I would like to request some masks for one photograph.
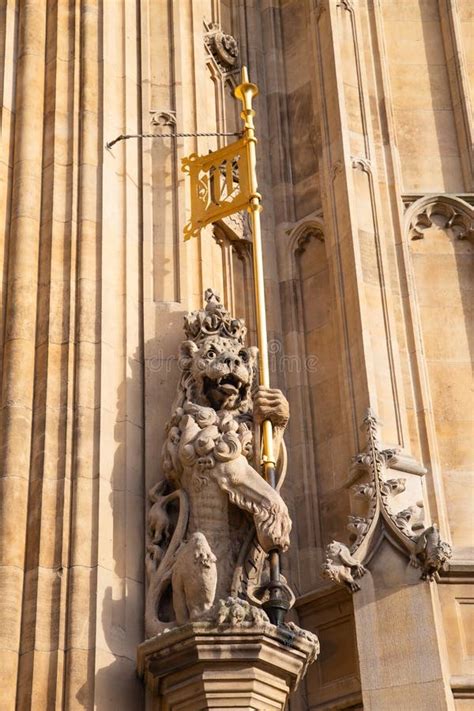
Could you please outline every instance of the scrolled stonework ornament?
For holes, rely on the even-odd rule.
[[[233,318],[210,288],[205,295],[206,307],[185,316],[185,339],[180,348],[180,381],[162,452],[162,480],[151,489],[147,531],[146,566],[149,584],[146,602],[146,634],[150,637],[172,628],[200,620],[234,623],[268,620],[260,605],[265,593],[266,559],[269,550],[285,551],[288,547],[291,523],[287,507],[279,492],[285,473],[281,471],[277,488],[273,489],[258,472],[254,464],[254,426],[264,419],[271,419],[274,429],[275,451],[280,451],[283,434],[289,415],[287,402],[281,391],[258,387],[256,381],[256,349],[245,346],[246,329],[242,320]],[[290,604],[294,598],[288,587],[287,594]]]
[[[400,449],[383,447],[378,437],[378,422],[374,413],[369,409],[363,422],[367,435],[367,445],[364,451],[356,455],[353,460],[351,487],[355,500],[362,500],[363,516],[358,505],[357,514],[349,515],[347,527],[350,533],[350,547],[338,541],[333,541],[326,547],[326,556],[322,566],[322,576],[338,584],[343,585],[351,592],[355,592],[361,588],[355,578],[361,578],[367,571],[366,564],[375,553],[383,538],[387,539],[400,550],[406,553],[412,565],[421,568],[423,580],[432,580],[437,572],[442,569],[452,554],[451,547],[441,540],[436,524],[426,527],[424,521],[425,509],[422,499],[413,501],[412,491],[407,489],[408,476],[418,480],[426,471],[411,458],[401,454]],[[407,473],[406,477],[389,476],[394,468]],[[396,502],[400,500],[406,503],[404,509]]]
[[[283,625],[289,634],[290,639],[287,641],[291,643],[292,639],[293,638],[304,640],[308,642],[311,648],[311,652],[307,662],[307,664],[311,664],[318,656],[320,649],[320,645],[318,637],[313,633],[307,630],[301,628],[293,622],[289,621]]]

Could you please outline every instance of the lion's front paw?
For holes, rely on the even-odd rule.
[[[275,548],[285,552],[289,548],[290,540],[291,522],[286,505],[282,501],[274,503],[268,508],[262,508],[261,512],[255,516],[259,541],[262,546],[267,552]]]
[[[286,427],[289,417],[289,405],[287,399],[279,389],[275,389],[259,386],[254,399],[254,419],[259,424],[266,420],[270,421],[274,427]]]

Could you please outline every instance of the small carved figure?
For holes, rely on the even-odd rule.
[[[452,547],[447,543],[442,541],[437,524],[434,523],[422,532],[417,539],[414,552],[411,559],[411,563],[416,567],[421,567],[421,580],[433,581],[435,574],[446,567],[447,561],[452,557]]]
[[[152,503],[148,513],[148,520],[149,536],[153,544],[158,545],[168,538],[169,534],[169,526],[170,522],[165,505],[169,497],[161,495],[165,488],[166,482],[161,481],[149,491],[149,498]]]
[[[266,612],[262,609],[250,604],[246,601],[238,598],[228,597],[227,600],[220,600],[217,605],[217,609],[215,613],[215,620],[218,625],[227,624],[237,625],[246,623],[257,624],[270,623]]]
[[[350,592],[355,592],[359,590],[360,586],[354,578],[360,578],[367,572],[365,567],[352,556],[346,545],[334,540],[326,547],[326,558],[322,566],[322,575],[335,583],[346,586]]]

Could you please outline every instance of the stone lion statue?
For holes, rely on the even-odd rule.
[[[263,562],[269,550],[285,551],[288,547],[291,524],[287,508],[277,489],[273,489],[257,470],[255,446],[255,430],[263,420],[270,419],[273,425],[275,452],[280,452],[284,430],[289,416],[287,400],[279,390],[258,387],[256,380],[256,349],[245,346],[246,329],[242,320],[232,318],[213,291],[207,289],[205,308],[185,316],[185,340],[181,346],[179,361],[181,372],[177,395],[162,451],[162,479],[150,492],[146,556],[146,567],[149,585],[146,604],[146,632],[151,636],[171,627],[206,617],[213,610],[222,612],[222,602],[230,598],[244,600],[247,596],[249,574],[253,574],[255,590],[261,581]]]

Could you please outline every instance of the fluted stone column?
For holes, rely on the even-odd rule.
[[[136,143],[110,159],[104,179],[104,133],[116,134],[140,123],[139,32],[140,15],[134,2],[24,0],[2,4],[0,43],[2,55],[2,152],[0,158],[0,263],[2,267],[0,361],[2,368],[0,424],[0,608],[0,706],[4,709],[92,708],[119,700],[123,707],[135,708],[143,693],[135,675],[135,644],[142,636],[143,516],[141,327],[141,257],[140,146]]]
[[[16,65],[16,90],[13,110],[15,126],[11,139],[14,144],[11,154],[11,211],[5,206],[10,218],[6,272],[6,287],[4,329],[1,426],[0,433],[2,468],[0,503],[0,529],[2,593],[0,599],[2,624],[0,633],[1,637],[2,662],[0,666],[1,706],[6,709],[15,708],[18,665],[21,648],[22,601],[25,578],[25,548],[27,537],[28,499],[34,492],[29,486],[32,445],[35,378],[36,318],[38,295],[37,275],[39,270],[44,106],[46,39],[46,8],[43,2],[24,2],[16,15],[9,6],[8,30],[12,31],[12,24],[16,25],[17,46]]]

